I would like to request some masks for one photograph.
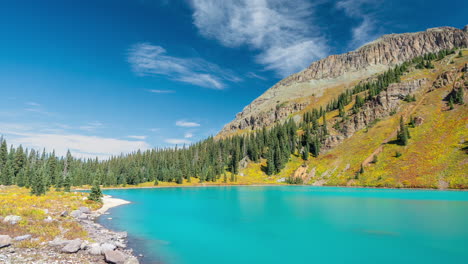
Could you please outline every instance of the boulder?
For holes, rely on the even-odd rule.
[[[68,242],[61,250],[62,252],[67,253],[75,253],[79,251],[81,247],[82,241],[81,239],[76,239]]]
[[[59,216],[64,217],[68,216],[68,211],[64,211],[59,214],[61,215]]]
[[[26,235],[18,236],[13,239],[16,241],[21,241],[31,239],[32,236],[28,234]]]
[[[110,263],[117,264],[125,264],[126,259],[126,255],[119,251],[106,251],[105,254],[105,260]]]
[[[122,231],[124,232],[115,232],[115,234],[119,239],[123,239],[127,238],[128,235],[126,231]]]
[[[46,219],[44,219],[45,224],[46,223],[50,223],[53,222],[53,219],[49,216],[48,215]]]
[[[81,214],[76,218],[81,219],[88,219],[88,215],[83,213]]]
[[[91,212],[91,210],[87,207],[80,207],[79,210],[83,213],[87,214]]]
[[[11,241],[12,241],[11,237],[7,235],[0,235],[0,248],[6,247],[11,245]]]
[[[105,253],[107,251],[112,251],[117,247],[113,244],[109,243],[105,243],[101,244],[101,249],[102,253]]]
[[[124,249],[122,248],[126,248],[126,247],[125,243],[119,242],[121,241],[117,241],[114,243],[116,247]]]
[[[49,245],[52,246],[65,246],[68,242],[69,244],[70,240],[67,240],[59,238],[56,237],[56,238],[53,239],[55,240],[49,241]]]
[[[79,218],[82,214],[83,213],[79,210],[75,210],[71,212],[70,215],[75,218]]]
[[[126,264],[139,264],[139,262],[137,258],[135,257],[130,257],[123,263]]]
[[[87,241],[83,241],[80,246],[80,249],[83,250],[87,249],[89,246],[89,242]]]
[[[6,216],[3,220],[3,222],[9,224],[14,225],[18,223],[22,219],[21,216],[11,215]]]
[[[100,255],[102,254],[102,250],[100,244],[98,243],[95,243],[91,244],[88,248],[88,253],[92,255]]]

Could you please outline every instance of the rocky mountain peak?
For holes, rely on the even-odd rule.
[[[237,130],[243,130],[256,129],[283,121],[289,116],[301,110],[317,101],[333,89],[350,85],[375,74],[380,73],[395,65],[430,52],[437,52],[444,49],[451,49],[455,47],[468,46],[468,24],[463,30],[451,27],[443,27],[431,28],[421,32],[385,35],[365,45],[354,51],[339,55],[332,55],[312,63],[309,67],[298,73],[290,75],[276,84],[237,114],[235,119],[224,127],[219,135],[228,135]]]

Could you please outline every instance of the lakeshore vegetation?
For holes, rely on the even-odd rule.
[[[272,176],[282,176],[287,183],[303,183],[303,179],[290,177],[301,164],[314,165],[331,154],[321,155],[321,150],[330,131],[340,131],[340,124],[358,113],[366,102],[373,100],[391,84],[400,82],[402,78],[416,72],[427,72],[442,64],[441,60],[451,55],[450,60],[466,60],[461,51],[453,49],[427,54],[396,66],[370,80],[359,83],[353,87],[345,90],[334,99],[322,106],[304,112],[300,123],[291,118],[284,122],[271,127],[223,138],[212,137],[192,145],[172,148],[159,148],[112,157],[107,160],[87,159],[74,158],[69,151],[65,157],[58,157],[54,152],[48,153],[30,149],[25,149],[21,146],[8,146],[6,139],[0,139],[0,185],[15,185],[28,188],[32,194],[42,195],[51,190],[68,192],[75,186],[93,185],[114,186],[140,185],[144,183],[158,184],[233,183],[242,182],[239,178],[243,174],[262,175],[270,181]],[[329,183],[336,185],[345,185],[354,179],[356,185],[375,186],[382,178],[374,180],[374,185],[365,178],[367,171],[361,163],[354,163],[351,171]],[[406,123],[402,116],[399,119],[399,131],[395,139],[398,146],[406,146],[411,143],[410,128],[414,127],[413,116]],[[464,105],[464,89],[452,88],[446,101],[451,110]],[[403,184],[394,182],[383,186],[392,187],[434,187],[433,183]],[[455,181],[450,188],[468,188],[466,177]],[[415,95],[401,99],[409,104],[416,101]],[[399,158],[405,149],[395,149],[395,158]],[[375,154],[372,162],[377,165],[380,161]],[[364,140],[359,144],[367,144]],[[99,200],[93,196],[92,200]]]

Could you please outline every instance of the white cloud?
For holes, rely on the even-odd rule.
[[[131,65],[134,72],[141,76],[154,75],[158,75],[165,76],[174,80],[202,87],[214,89],[224,89],[226,86],[226,82],[238,82],[242,80],[230,71],[222,69],[217,65],[199,58],[181,58],[167,55],[166,51],[163,47],[146,43],[139,43],[132,46],[129,52],[128,61]],[[153,90],[156,92],[161,90]]]
[[[153,132],[157,132],[160,131],[160,128],[150,128],[149,131]]]
[[[40,107],[41,105],[41,104],[34,102],[27,102],[24,104],[35,107]]]
[[[151,90],[147,90],[152,93],[162,94],[175,93],[175,90],[165,90],[149,89]]]
[[[253,72],[249,72],[245,75],[249,78],[253,78],[262,80],[266,80],[266,78],[257,74]]]
[[[193,122],[189,122],[180,120],[176,122],[176,126],[185,127],[199,127],[200,125],[199,123]]]
[[[181,144],[189,144],[192,142],[186,139],[165,139],[165,142],[171,144],[175,144],[173,145],[178,144],[178,145]]]
[[[80,130],[91,132],[95,131],[97,129],[102,127],[104,125],[101,122],[95,121],[79,127]]]
[[[0,134],[4,136],[7,140],[8,144],[12,144],[16,146],[20,145],[32,149],[40,150],[44,149],[48,152],[54,151],[60,156],[65,156],[68,148],[74,156],[80,158],[95,158],[104,159],[124,153],[129,153],[139,149],[144,150],[150,148],[150,145],[141,139],[137,140],[125,140],[114,138],[83,135],[75,132],[65,131],[71,126],[61,124],[29,123],[26,125],[19,123],[0,123]]]
[[[192,134],[194,133],[188,132],[184,134],[184,138],[193,138],[194,135]]]
[[[336,7],[343,10],[348,17],[359,19],[361,23],[357,26],[351,29],[352,35],[352,39],[349,45],[351,49],[352,48],[356,48],[361,46],[373,40],[378,37],[377,29],[376,26],[377,22],[374,17],[373,12],[368,9],[377,5],[381,1],[377,0],[343,0],[336,3]]]
[[[247,46],[259,51],[255,61],[265,66],[266,69],[273,70],[282,77],[304,69],[312,62],[325,56],[328,50],[325,39],[320,35],[320,31],[313,23],[313,6],[310,2],[303,0],[227,0],[223,1],[215,0],[192,0],[193,15],[194,23],[203,36],[215,39],[227,47]]]
[[[140,140],[144,140],[148,137],[146,136],[132,135],[126,137],[128,137],[128,138]]]

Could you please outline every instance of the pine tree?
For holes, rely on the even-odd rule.
[[[400,122],[400,127],[397,136],[398,141],[401,145],[406,146],[408,143],[409,136],[409,132],[407,128],[404,123],[403,118],[401,115]]]
[[[46,167],[44,163],[39,169],[33,173],[33,177],[31,187],[31,194],[38,196],[44,195],[47,191],[48,190],[46,182]]]
[[[8,150],[6,140],[5,141],[2,137],[1,139],[0,154],[0,184],[5,184],[6,176],[7,178],[7,173],[8,169],[6,167],[7,162],[8,158]]]
[[[94,180],[93,187],[92,185],[91,191],[88,197],[88,199],[96,202],[101,202],[101,199],[103,195],[99,185],[99,182],[96,180]]]
[[[72,183],[71,184],[71,180],[70,173],[68,173],[68,174],[64,176],[63,180],[63,184],[61,184],[63,187],[65,192],[70,192]]]
[[[274,174],[275,172],[275,165],[274,156],[274,152],[272,147],[270,147],[267,153],[267,161],[266,170],[266,174],[269,175],[269,176]]]
[[[324,135],[328,135],[328,131],[327,126],[326,117],[327,116],[323,115],[323,133]]]
[[[306,143],[306,144],[303,149],[302,154],[302,159],[306,161],[308,160],[309,156],[309,150],[310,148],[309,143]]]
[[[450,97],[449,100],[449,109],[452,110],[454,109],[454,102],[453,97]]]

